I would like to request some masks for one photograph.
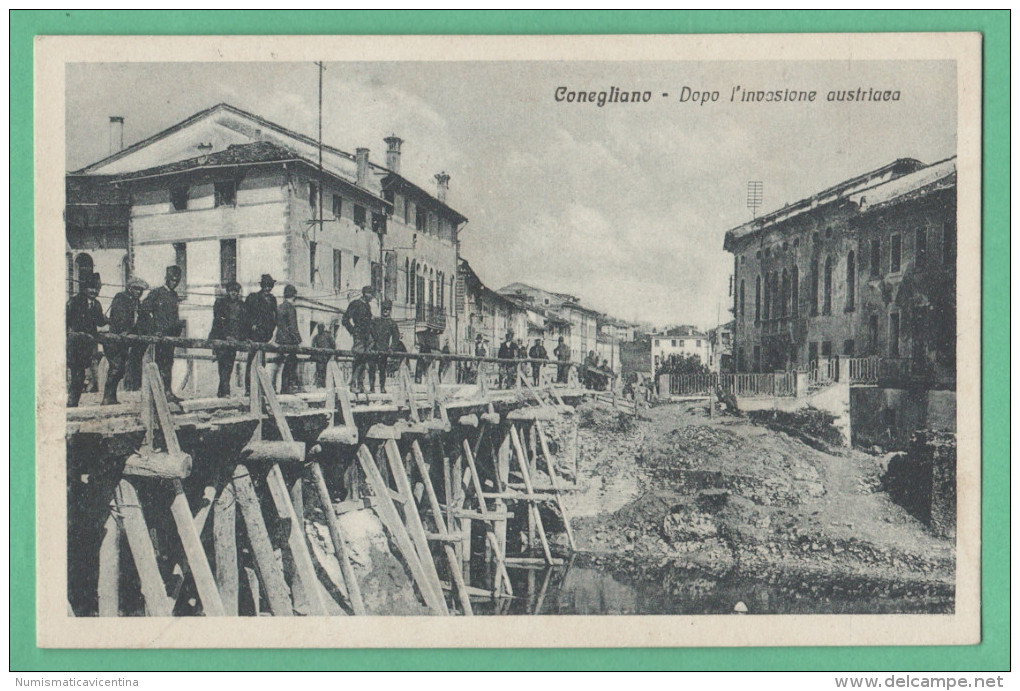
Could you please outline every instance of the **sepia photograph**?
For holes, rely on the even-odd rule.
[[[711,645],[973,643],[979,641],[980,459],[980,37],[975,34],[675,37],[177,37],[39,37],[36,42],[36,274],[38,435],[39,646],[243,647]]]

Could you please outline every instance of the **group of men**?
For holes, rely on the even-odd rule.
[[[131,278],[122,292],[113,297],[108,317],[97,299],[103,284],[99,273],[90,273],[79,277],[79,292],[70,299],[66,307],[67,349],[67,365],[70,372],[68,402],[69,408],[78,406],[85,386],[86,372],[91,366],[98,351],[95,339],[101,328],[108,327],[111,334],[162,336],[179,337],[184,326],[179,317],[179,300],[176,290],[183,274],[177,265],[166,268],[165,284],[150,291],[143,301],[142,295],[150,286],[140,278]],[[140,383],[141,362],[146,345],[120,342],[104,344],[103,353],[110,365],[103,391],[102,405],[117,404],[117,390],[125,375],[131,374],[126,388],[138,390]],[[177,399],[169,389],[173,359],[173,345],[157,345],[154,349],[154,357],[169,400]]]
[[[548,353],[541,339],[536,338],[529,350],[521,339],[514,341],[514,335],[512,331],[508,331],[497,353],[497,358],[505,360],[549,360]],[[556,382],[566,384],[569,367],[570,350],[561,335],[553,354],[558,362]],[[500,365],[499,387],[504,388],[511,388],[517,385],[517,366],[507,363]],[[531,361],[531,374],[533,386],[538,386],[540,382],[541,363]],[[484,357],[486,353],[482,336],[478,335],[476,340],[475,355]]]
[[[373,317],[371,304],[376,290],[371,286],[364,286],[361,297],[352,301],[345,312],[341,323],[352,337],[354,357],[350,386],[351,392],[364,393],[364,377],[367,369],[369,382],[369,392],[374,394],[377,377],[380,385],[380,392],[385,393],[389,353],[405,351],[398,328],[392,317],[392,302],[387,299],[382,301],[380,317]]]

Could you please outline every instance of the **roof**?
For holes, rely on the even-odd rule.
[[[458,224],[465,223],[468,219],[445,203],[432,196],[428,192],[399,175],[391,171],[382,179],[382,185],[384,190],[392,189],[396,192],[405,193],[409,191],[420,199],[425,199],[432,208],[444,212]]]
[[[910,158],[900,158],[881,167],[838,183],[817,193],[731,229],[726,234],[724,248],[728,250],[732,248],[734,242],[756,234],[812,210],[847,200],[853,194],[914,172],[926,167],[923,162]]]
[[[136,180],[156,178],[190,172],[237,166],[271,163],[298,163],[317,170],[316,163],[283,146],[268,141],[259,141],[246,144],[231,144],[224,150],[142,170],[111,176],[111,182],[130,182]],[[387,207],[391,205],[386,200],[355,184],[324,169],[324,173],[355,193],[368,197]]]
[[[956,155],[926,167],[913,173],[865,190],[851,196],[850,201],[854,203],[862,213],[876,210],[955,186],[956,182]]]
[[[71,175],[89,175],[97,173],[126,157],[204,120],[224,115],[249,121],[250,125],[238,128],[236,121],[225,125],[229,129],[233,129],[232,138],[250,143],[254,137],[267,135],[264,131],[275,132],[294,145],[283,147],[295,152],[302,147],[311,147],[317,152],[320,145],[323,152],[323,168],[338,180],[345,180],[353,185],[356,179],[356,156],[308,136],[282,126],[255,114],[226,103],[220,103],[192,115],[184,120],[85,167],[71,173]],[[447,210],[460,224],[468,219],[421,188],[408,181],[397,173],[370,161],[369,166],[378,176],[402,181],[414,189],[421,196],[429,199],[435,208]],[[306,154],[301,157],[307,161],[312,159]],[[121,174],[129,171],[111,171]],[[379,198],[369,190],[373,197]]]
[[[469,288],[479,293],[484,297],[492,299],[515,308],[519,308],[519,305],[513,300],[487,287],[470,265],[466,259],[459,257],[459,270],[463,274],[465,282]]]

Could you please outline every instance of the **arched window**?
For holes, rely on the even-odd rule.
[[[855,305],[856,272],[855,253],[851,250],[847,255],[846,266],[846,311],[850,312],[854,311]]]
[[[410,260],[405,257],[405,303],[410,305],[412,292],[411,287],[411,283]]]
[[[794,265],[792,272],[791,283],[791,313],[793,317],[799,317],[799,269],[797,265]]]
[[[740,283],[739,292],[739,316],[742,320],[746,315],[745,308],[745,280],[741,279]]]
[[[810,276],[810,282],[811,316],[817,316],[819,307],[819,267],[818,260],[814,259],[811,263]]]
[[[790,280],[788,271],[785,268],[782,272],[781,297],[781,316],[786,317],[790,314],[789,300],[790,296]]]
[[[418,265],[416,261],[411,264],[409,275],[409,303],[413,305],[416,301],[416,276],[418,269]]]
[[[93,259],[89,253],[79,253],[74,260],[75,273],[74,277],[76,292],[80,290],[81,283],[84,277],[94,272],[94,264]]]
[[[832,258],[827,256],[824,267],[824,303],[823,310],[824,314],[830,314],[832,305]]]
[[[771,273],[766,273],[764,278],[763,295],[763,303],[762,318],[766,321],[770,319],[771,313]]]
[[[761,277],[757,275],[756,279],[755,312],[755,320],[760,322],[761,318],[761,287]]]

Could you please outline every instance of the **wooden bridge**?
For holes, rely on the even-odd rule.
[[[408,363],[420,355],[404,353],[390,395],[352,396],[339,364],[354,357],[352,352],[260,344],[101,335],[98,340],[143,344],[168,343],[191,349],[226,347],[263,351],[253,366],[250,394],[244,398],[186,400],[170,404],[149,347],[142,368],[142,389],[138,402],[68,409],[66,434],[68,505],[68,602],[77,616],[369,615],[340,516],[349,511],[372,508],[412,584],[420,605],[435,615],[473,615],[473,603],[512,598],[511,569],[560,564],[575,544],[563,498],[576,479],[576,426],[572,421],[573,406],[596,393],[581,389],[574,364],[567,384],[532,383],[526,365],[556,368],[561,363],[431,354],[423,385],[414,384]],[[265,352],[329,357],[325,390],[278,396],[263,365]],[[472,362],[479,375],[475,385],[441,385],[437,373],[443,360]],[[328,555],[308,539],[307,522],[324,523],[329,535]],[[499,368],[517,373],[514,388],[493,389],[490,376]],[[551,441],[550,426],[573,431],[574,444]],[[604,405],[617,401],[601,393]],[[554,541],[553,524],[563,533]],[[473,559],[486,568],[471,570]]]

